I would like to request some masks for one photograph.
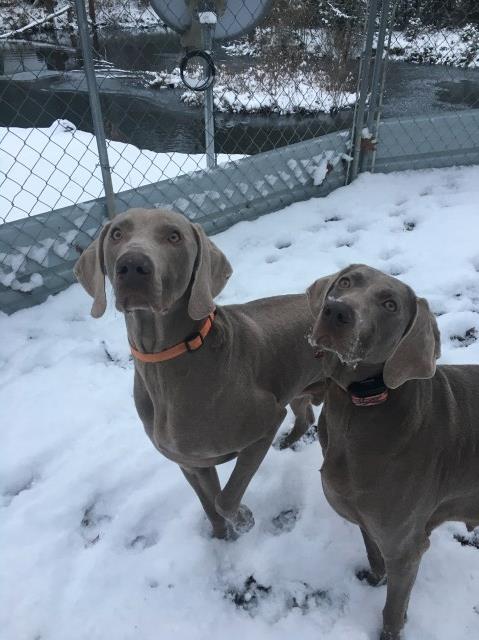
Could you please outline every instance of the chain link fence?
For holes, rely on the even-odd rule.
[[[42,300],[72,283],[71,264],[94,237],[106,216],[133,206],[171,206],[202,223],[210,232],[313,195],[321,195],[354,178],[361,170],[385,170],[479,161],[479,11],[474,0],[306,0],[183,2],[156,2],[172,11],[184,5],[196,18],[188,32],[179,33],[167,26],[146,0],[0,0],[0,309],[9,312]],[[257,11],[256,25],[244,35],[205,43],[197,10],[212,9],[220,16],[237,7],[230,23],[242,21],[246,10]],[[184,85],[179,68],[186,52],[208,50],[215,66],[215,83],[206,91],[193,90],[204,73],[204,61],[193,54],[184,74],[191,88]]]
[[[479,6],[475,0],[384,0],[378,3],[378,16],[373,41],[384,53],[373,60],[370,98],[364,123],[366,127],[361,170],[375,170],[434,167],[478,162],[477,150],[479,123]]]

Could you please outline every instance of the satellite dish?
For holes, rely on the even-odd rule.
[[[207,1],[195,0],[150,0],[152,7],[164,23],[174,30],[182,34],[191,31],[199,21],[198,15],[212,12],[217,15],[213,32],[213,40],[223,40],[236,38],[255,27],[266,15],[272,3],[272,0],[211,0]]]

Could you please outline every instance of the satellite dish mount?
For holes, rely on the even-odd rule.
[[[212,53],[213,41],[237,38],[253,28],[263,19],[271,6],[273,0],[150,0],[152,7],[166,25],[181,34],[181,43],[187,52],[181,61],[180,72],[183,83],[191,90],[205,92],[204,106],[205,114],[205,134],[207,165],[208,169],[216,167],[216,157],[214,147],[213,89],[216,73]]]

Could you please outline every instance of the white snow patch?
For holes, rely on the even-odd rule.
[[[92,134],[77,130],[74,124],[66,120],[56,120],[47,128],[34,128],[0,127],[0,224],[14,220],[104,196],[96,141]],[[120,192],[206,168],[206,156],[202,154],[190,155],[176,152],[160,153],[139,149],[133,145],[114,141],[107,141],[114,192]],[[245,156],[218,154],[218,163],[222,164]]]
[[[217,23],[217,17],[215,13],[210,11],[206,11],[202,12],[198,12],[198,19],[201,25],[202,24],[208,24],[213,25]]]

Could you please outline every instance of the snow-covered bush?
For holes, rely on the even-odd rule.
[[[253,66],[234,72],[222,64],[217,71],[217,80],[213,89],[215,107],[218,111],[240,113],[277,113],[281,114],[330,112],[353,105],[356,98],[352,84],[352,79],[348,78],[351,88],[346,87],[341,83],[335,82],[321,66],[310,66],[305,62],[289,69],[279,61],[275,64],[259,62]],[[174,69],[171,73],[163,72],[151,74],[149,86],[161,88],[178,88],[183,87],[178,69]],[[182,101],[190,105],[198,106],[203,103],[203,93],[186,90],[181,97]]]
[[[479,67],[479,26],[472,24],[468,24],[459,29],[448,29],[422,28],[417,31],[415,27],[410,31],[394,33],[390,53],[393,58],[400,59],[410,62],[421,64],[438,64],[471,67]]]

